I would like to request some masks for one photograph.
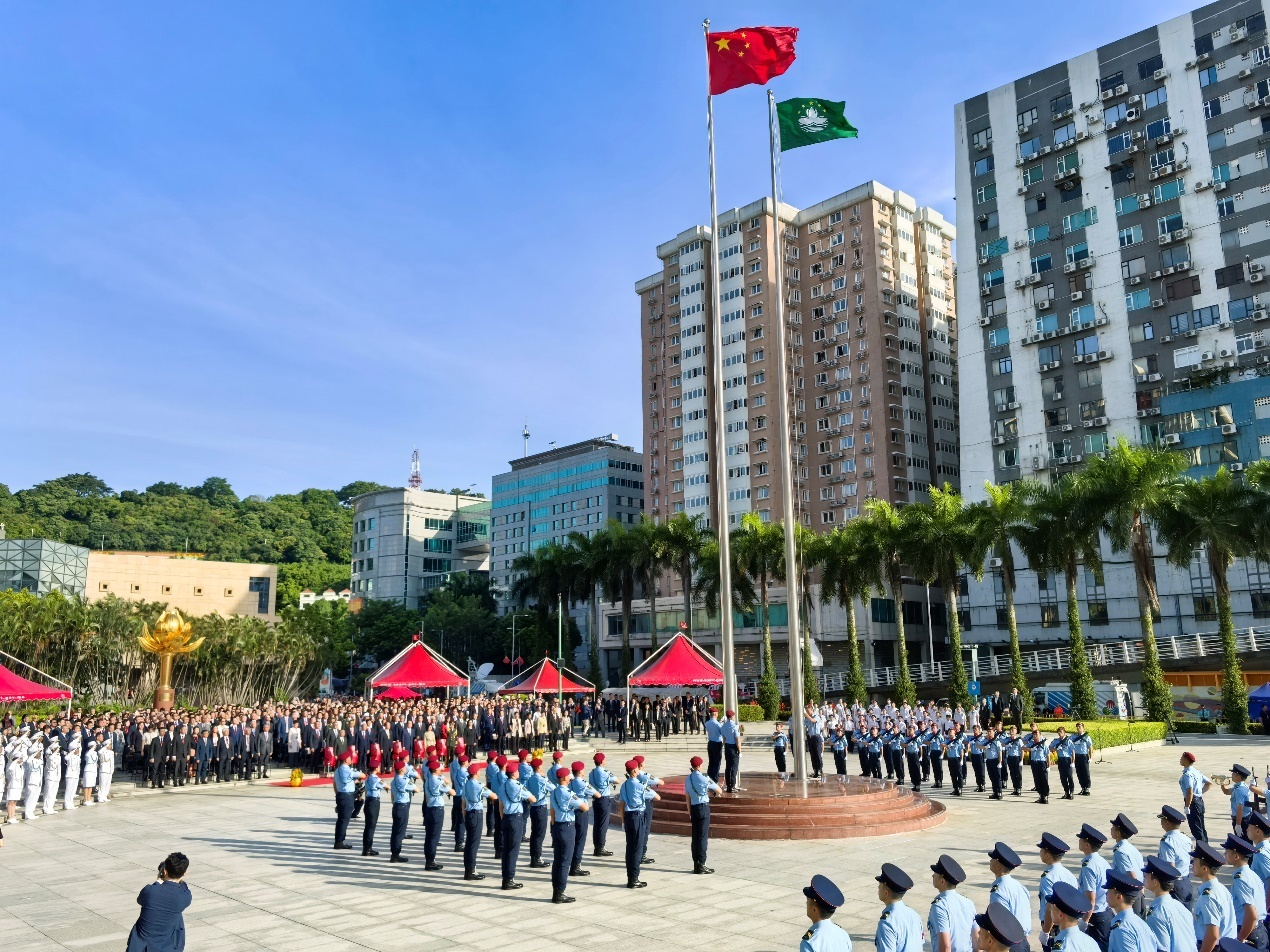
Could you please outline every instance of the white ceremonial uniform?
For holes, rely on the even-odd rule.
[[[65,760],[63,772],[64,788],[63,805],[66,810],[75,809],[74,799],[78,786],[80,775],[80,767],[81,759],[79,747],[73,744],[68,750]]]
[[[44,777],[42,810],[46,814],[51,814],[55,812],[56,801],[61,779],[62,765],[62,755],[58,746],[54,745],[47,750]]]
[[[32,820],[36,818],[36,805],[40,795],[43,781],[44,765],[41,748],[35,747],[41,754],[29,757],[26,765],[24,814],[27,820]]]
[[[97,798],[98,802],[105,802],[108,798],[114,770],[115,754],[112,746],[107,742],[101,749],[98,755],[98,781]]]

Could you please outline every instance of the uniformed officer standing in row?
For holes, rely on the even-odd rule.
[[[379,852],[372,848],[380,810],[382,794],[385,786],[377,773],[373,772],[366,777],[364,795],[365,799],[363,811],[364,822],[362,844],[362,856],[378,856]]]
[[[1156,952],[1155,936],[1146,924],[1134,911],[1133,906],[1140,901],[1144,884],[1129,874],[1113,870],[1108,872],[1105,882],[1109,905],[1115,914],[1109,930],[1108,952]]]
[[[1269,945],[1264,921],[1267,913],[1265,885],[1249,865],[1249,861],[1257,851],[1251,842],[1232,833],[1227,836],[1224,846],[1226,860],[1234,868],[1230,890],[1237,923],[1237,939],[1264,952]]]
[[[1159,842],[1157,857],[1178,870],[1190,869],[1190,854],[1195,844],[1179,829],[1185,818],[1183,813],[1171,805],[1164,805],[1158,815],[1161,827],[1165,832]],[[1189,906],[1192,894],[1189,876],[1182,876],[1174,885],[1172,894],[1180,902]]]
[[[1193,913],[1195,939],[1198,947],[1198,952],[1214,952],[1222,938],[1235,938],[1237,933],[1237,917],[1230,891],[1216,878],[1225,861],[1223,854],[1208,843],[1200,842],[1192,852],[1192,873],[1199,882]]]
[[[395,774],[390,784],[392,804],[392,824],[390,838],[390,863],[407,863],[409,858],[400,854],[409,824],[410,808],[413,796],[420,790],[416,782],[418,775],[412,766],[404,761],[397,761],[395,765]]]
[[[520,780],[519,758],[508,759],[505,769],[505,777],[501,785],[502,794],[499,800],[502,806],[502,815],[500,835],[502,839],[501,862],[502,890],[518,890],[523,885],[515,879],[521,847],[524,838],[526,814],[526,804],[534,804],[537,798]]]
[[[1101,948],[1093,938],[1081,930],[1080,923],[1090,915],[1093,908],[1089,898],[1078,889],[1065,882],[1060,882],[1054,887],[1051,899],[1052,913],[1057,931],[1050,944],[1050,952],[1097,952]]]
[[[604,767],[605,755],[602,751],[593,755],[594,766],[589,775],[589,782],[599,795],[593,805],[594,813],[592,827],[593,855],[597,857],[607,857],[613,854],[605,848],[609,822],[613,806],[612,788],[615,779],[610,771]]]
[[[824,875],[814,875],[808,887],[804,887],[803,893],[806,898],[806,914],[812,925],[802,937],[798,952],[851,952],[852,944],[849,935],[830,918],[845,901],[840,889]]]
[[[1146,922],[1156,938],[1157,948],[1165,952],[1192,952],[1196,945],[1191,913],[1175,896],[1175,885],[1186,878],[1174,864],[1156,857],[1147,859],[1145,874],[1145,884],[1155,897],[1147,910]]]
[[[711,874],[714,870],[706,866],[710,823],[710,793],[720,793],[720,786],[701,772],[702,758],[695,756],[690,759],[690,771],[685,780],[685,789],[690,807],[691,825],[691,853],[694,864],[693,874]]]
[[[875,878],[878,883],[878,897],[885,906],[875,933],[875,945],[878,952],[923,952],[923,926],[919,914],[904,904],[904,895],[913,885],[911,878],[897,866],[887,863],[882,866],[881,873]]]
[[[1181,754],[1179,762],[1183,769],[1179,782],[1182,791],[1188,824],[1192,838],[1197,842],[1207,842],[1204,795],[1211,787],[1213,782],[1195,767],[1196,758],[1193,753],[1186,751]]]
[[[1041,860],[1046,866],[1041,875],[1038,888],[1039,910],[1039,918],[1042,930],[1042,950],[1049,950],[1051,933],[1057,928],[1057,913],[1053,905],[1052,900],[1054,890],[1059,883],[1065,883],[1074,888],[1078,888],[1077,878],[1062,864],[1063,857],[1069,850],[1068,844],[1053,834],[1045,832],[1037,846]]]
[[[590,811],[598,801],[600,793],[582,776],[586,765],[580,761],[571,762],[570,770],[573,776],[569,781],[569,788],[588,808],[575,814],[575,839],[570,868],[570,876],[589,876],[590,872],[581,868],[586,849],[588,828],[591,818]]]
[[[971,952],[975,911],[973,902],[956,892],[956,887],[967,878],[960,865],[948,855],[942,853],[932,867],[932,883],[938,894],[931,905],[928,921],[932,952]]]
[[[551,795],[551,803],[553,818],[551,831],[553,851],[552,873],[553,903],[570,903],[576,901],[574,897],[568,896],[566,892],[576,838],[575,816],[578,811],[586,812],[590,809],[589,804],[575,794],[569,787],[570,768],[561,767],[556,770],[556,786]]]
[[[1106,836],[1088,824],[1083,824],[1078,836],[1078,845],[1084,856],[1078,881],[1080,889],[1084,894],[1089,905],[1089,912],[1084,916],[1089,937],[1105,952],[1112,916],[1106,901],[1106,874],[1111,867],[1098,852],[1106,841]]]
[[[1031,769],[1034,786],[1038,795],[1037,803],[1047,804],[1050,790],[1049,777],[1049,746],[1041,737],[1039,729],[1034,728],[1030,739],[1024,742],[1024,746],[1028,753],[1029,764]]]
[[[996,878],[990,890],[989,904],[999,903],[1005,906],[1019,921],[1024,930],[1024,938],[1013,948],[1012,952],[1028,952],[1030,947],[1028,941],[1032,926],[1030,899],[1027,889],[1010,875],[1021,863],[1020,857],[1004,842],[997,842],[989,853],[990,867]]]
[[[444,868],[442,864],[436,863],[436,855],[440,844],[444,826],[447,797],[454,797],[454,790],[445,780],[445,769],[439,759],[433,758],[427,762],[427,772],[424,782],[425,870],[438,871]]]
[[[639,879],[643,847],[641,839],[644,812],[648,801],[660,799],[654,789],[640,782],[638,778],[640,766],[637,760],[629,760],[625,762],[626,778],[619,791],[619,798],[623,806],[623,825],[626,839],[625,852],[625,862],[627,874],[627,889],[643,888],[647,884]]]
[[[484,874],[476,871],[476,858],[486,821],[486,800],[496,800],[496,794],[478,781],[477,777],[480,771],[487,768],[485,764],[475,762],[468,764],[468,777],[463,791],[465,834],[464,856],[465,880],[484,880]],[[495,769],[491,761],[489,769]]]

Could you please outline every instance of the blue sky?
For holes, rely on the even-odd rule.
[[[546,5],[393,3],[10,5],[0,45],[0,351],[3,355],[0,480],[15,490],[68,472],[93,471],[117,489],[226,476],[242,496],[368,479],[402,485],[417,444],[427,485],[487,487],[521,449],[520,429],[528,418],[535,449],[610,432],[640,444],[638,301],[632,283],[656,269],[655,245],[707,217],[701,16],[720,29],[766,24],[800,26],[799,61],[772,85],[778,95],[843,98],[860,139],[790,152],[783,167],[784,199],[800,206],[874,177],[953,216],[952,109],[954,102],[1189,9],[1188,3],[1068,0],[1060,17],[1052,7],[1004,2],[781,4],[553,4]],[[717,99],[720,207],[745,204],[768,190],[764,93],[752,86]]]

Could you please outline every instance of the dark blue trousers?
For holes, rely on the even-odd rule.
[[[445,806],[424,807],[425,845],[425,861],[427,865],[432,865],[436,859],[436,855],[444,828]]]
[[[567,887],[568,878],[575,840],[576,830],[574,822],[563,822],[557,821],[552,823],[552,842],[553,848],[552,879],[553,891],[563,893]]]
[[[501,869],[503,882],[514,881],[517,868],[525,826],[525,816],[524,812],[514,814],[508,813],[503,815],[501,832],[502,840]]]
[[[596,853],[604,849],[613,802],[611,797],[605,796],[593,801],[594,820],[592,837],[593,843],[593,848]]]
[[[353,808],[353,793],[336,793],[335,798],[336,814],[335,841],[336,845],[344,842],[351,817]]]

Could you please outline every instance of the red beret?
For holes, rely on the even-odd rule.
[[[637,755],[633,758],[638,765],[642,766],[645,760],[644,755]]]
[[[638,769],[639,765],[638,761],[633,759],[626,761],[625,765],[625,769],[628,771]]]
[[[479,771],[483,768],[484,765],[477,763],[472,763],[468,765],[467,769],[470,776],[475,777]]]
[[[564,780],[568,778],[570,774],[569,768],[561,767],[556,770],[557,779]]]
[[[571,769],[575,772],[579,772],[585,770],[585,764],[581,761],[576,761],[571,764]]]
[[[439,760],[434,758],[427,761],[427,768],[430,770],[437,770],[441,768],[441,764]]]
[[[501,755],[496,758],[495,763],[500,767],[506,766],[507,761],[507,757]]]
[[[393,767],[394,771],[399,770],[407,765],[407,761],[404,759],[398,759],[394,761]]]
[[[468,763],[469,759],[465,754],[459,754],[458,758],[460,765],[464,765]]]
[[[520,749],[518,752],[518,758],[523,761],[527,761],[529,758],[529,751],[525,749]]]
[[[536,769],[542,766],[543,762],[541,758],[534,757],[531,763],[531,767]]]
[[[425,752],[429,754],[433,753],[436,749],[435,745],[428,745]]]
[[[734,717],[735,715],[735,711],[733,710],[729,710],[725,711],[725,716],[728,717]]]
[[[487,754],[488,761],[495,761],[498,756],[498,751],[490,750]]]
[[[340,757],[341,760],[348,761],[354,759],[354,752],[350,749],[346,749],[344,753]]]
[[[563,759],[564,755],[562,751],[557,750],[553,752],[553,760],[559,761]]]
[[[691,758],[690,763],[691,767],[695,769],[701,766],[703,762],[702,758],[699,756],[695,756]]]
[[[593,755],[594,762],[598,764],[603,762],[605,759],[605,754],[602,752],[598,752]]]
[[[1198,760],[1193,753],[1189,751],[1184,751],[1182,755],[1187,761],[1193,764]]]

